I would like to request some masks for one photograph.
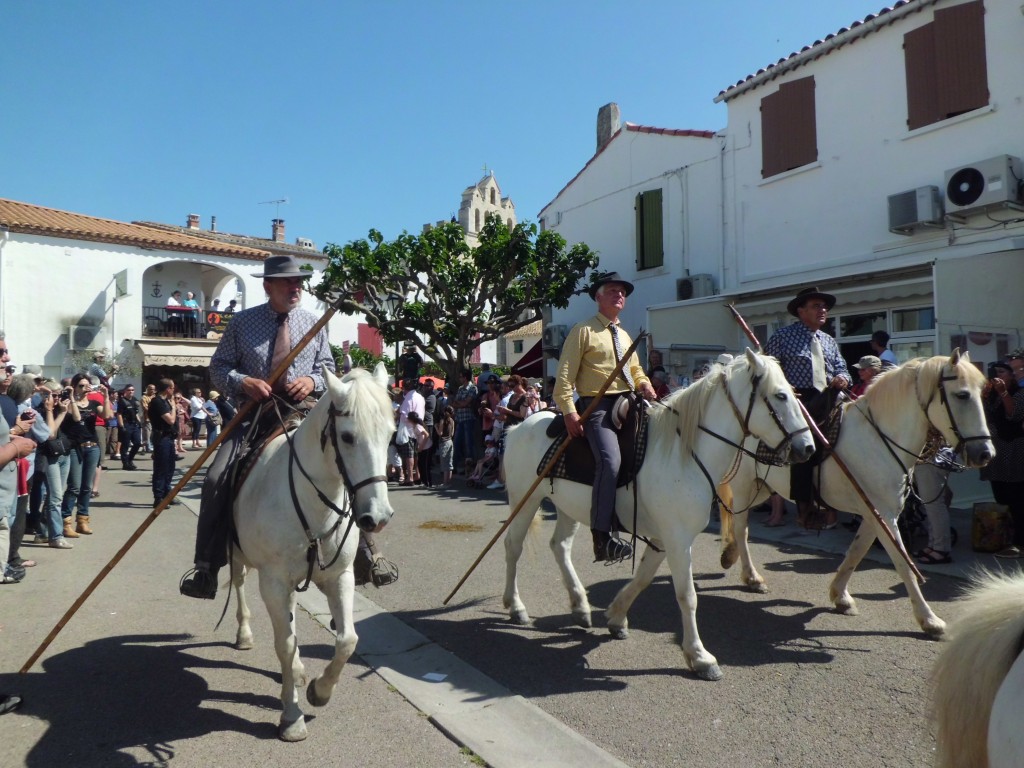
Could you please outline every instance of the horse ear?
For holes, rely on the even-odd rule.
[[[745,353],[748,363],[753,371],[758,374],[762,372],[764,365],[762,361],[749,347],[745,348]]]
[[[341,379],[326,367],[321,370],[324,376],[327,391],[330,391],[337,387],[340,380]]]
[[[961,354],[958,347],[954,348],[949,361],[951,365],[955,367],[960,362],[961,358]],[[966,353],[964,357],[966,360]]]
[[[373,375],[375,380],[382,386],[386,388],[388,384],[388,375],[387,370],[383,362],[379,362],[374,369]]]

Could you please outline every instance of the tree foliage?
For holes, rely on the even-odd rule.
[[[570,298],[585,287],[582,281],[587,270],[596,267],[599,258],[583,242],[567,249],[565,239],[553,231],[538,232],[535,223],[519,224],[510,230],[498,216],[488,215],[476,247],[468,246],[461,226],[451,221],[415,235],[404,233],[392,241],[386,241],[378,230],[370,230],[368,239],[355,240],[343,246],[328,244],[323,251],[330,261],[315,292],[318,297],[335,305],[346,314],[364,315],[371,326],[377,328],[388,345],[416,337],[427,355],[448,372],[450,380],[457,381],[458,369],[467,366],[474,347],[541,319],[543,306],[566,307]],[[391,295],[400,297],[401,304],[393,315],[389,314],[386,300]]]

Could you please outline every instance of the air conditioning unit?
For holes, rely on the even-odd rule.
[[[889,231],[897,234],[910,235],[919,227],[943,227],[943,213],[942,198],[937,186],[924,186],[916,189],[888,196]]]
[[[98,348],[98,340],[102,331],[102,327],[92,326],[71,325],[68,330],[68,345],[70,351],[78,351]]]
[[[545,351],[549,351],[555,354],[559,353],[564,343],[568,330],[567,325],[557,324],[553,324],[544,326],[542,334],[542,346]]]
[[[676,296],[677,300],[685,300],[710,296],[714,294],[714,286],[712,274],[698,274],[677,279],[676,284]]]
[[[1020,158],[1004,155],[945,171],[945,206],[947,214],[955,216],[965,216],[995,206],[1021,203],[1022,165]]]

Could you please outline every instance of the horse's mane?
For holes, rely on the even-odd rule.
[[[885,371],[874,377],[863,396],[853,404],[857,407],[869,407],[873,415],[881,420],[906,408],[909,402],[918,402],[922,409],[928,404],[926,398],[936,391],[945,365],[949,360],[949,356],[939,355],[927,358],[915,358],[899,366]],[[958,377],[976,385],[983,384],[984,376],[972,364],[957,364],[955,369]]]
[[[336,407],[352,416],[357,430],[361,432],[385,432],[389,435],[394,429],[394,424],[392,403],[386,389],[377,382],[372,373],[360,368],[355,368],[341,378],[341,382],[353,384]]]
[[[676,391],[661,402],[669,409],[665,409],[655,406],[651,411],[652,415],[661,416],[654,421],[672,425],[673,431],[677,431],[684,444],[693,445],[697,435],[697,431],[702,415],[715,389],[728,384],[733,376],[747,373],[751,366],[745,355],[738,355],[735,360],[727,365],[715,363],[708,374],[684,389]],[[777,365],[766,365],[767,383],[775,383],[775,377],[782,377],[781,369]],[[761,356],[761,360],[766,362],[772,359]],[[676,416],[673,420],[670,416],[670,412]]]

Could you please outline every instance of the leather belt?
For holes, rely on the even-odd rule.
[[[79,443],[77,447],[82,448],[86,448],[98,446],[98,442],[85,442]]]

